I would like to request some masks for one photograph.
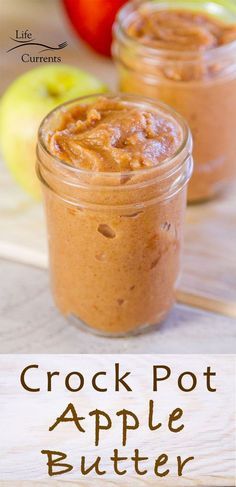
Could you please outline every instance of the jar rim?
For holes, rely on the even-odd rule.
[[[124,27],[124,17],[128,21],[128,16],[135,12],[140,5],[151,5],[155,3],[153,0],[129,0],[118,12],[113,28],[113,33],[116,35],[118,31],[125,41],[132,46],[139,46],[142,50],[143,54],[151,57],[159,55],[160,57],[163,55],[172,55],[172,59],[165,58],[166,63],[170,62],[173,63],[173,54],[177,56],[182,56],[176,62],[180,61],[182,63],[191,63],[195,61],[199,62],[199,57],[207,61],[211,60],[215,57],[222,57],[227,53],[236,50],[236,40],[230,42],[224,45],[214,47],[205,51],[187,50],[184,51],[159,48],[148,46],[139,39],[138,40],[127,33],[127,31]],[[168,0],[159,0],[158,6],[163,6],[166,10],[168,7]],[[209,4],[220,5],[220,3],[214,0],[209,0],[211,1],[204,0],[203,3],[209,6]],[[236,14],[236,5],[231,4],[235,11],[235,16]],[[198,58],[196,59],[197,54]],[[236,16],[235,20],[236,23]]]
[[[48,113],[43,119],[38,130],[38,143],[40,147],[47,156],[51,158],[61,167],[70,171],[74,174],[83,175],[83,176],[100,175],[104,178],[110,178],[120,180],[121,176],[125,177],[141,175],[152,175],[159,168],[163,169],[173,161],[178,158],[185,152],[187,147],[189,155],[191,155],[192,149],[192,136],[188,124],[182,116],[171,107],[166,104],[148,97],[141,96],[130,94],[126,94],[117,92],[119,93],[98,93],[73,99],[61,104]],[[93,171],[73,166],[67,162],[51,153],[44,139],[44,129],[45,125],[56,112],[59,112],[64,107],[75,104],[77,102],[83,102],[97,97],[105,97],[110,99],[117,98],[132,103],[137,106],[148,106],[153,108],[159,109],[168,116],[173,118],[179,125],[182,131],[182,138],[181,142],[174,153],[169,157],[152,167],[145,168],[134,170],[110,172]],[[183,162],[186,156],[183,154]]]

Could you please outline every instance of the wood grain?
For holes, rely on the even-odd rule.
[[[236,202],[236,185],[232,185],[227,192],[219,197],[215,200],[201,205],[189,207],[187,211],[185,246],[183,264],[183,275],[179,284],[178,295],[179,301],[230,316],[236,317],[236,214],[235,210]]]
[[[64,476],[65,480],[80,480],[80,456],[85,455],[89,465],[98,455],[102,457],[101,465],[108,474],[102,478],[104,487],[110,479],[115,485],[120,485],[121,478],[115,475],[109,458],[116,447],[128,458],[121,466],[128,469],[122,483],[130,487],[134,485],[149,486],[187,487],[201,485],[212,486],[233,485],[234,479],[235,414],[234,407],[234,377],[235,359],[229,355],[167,355],[163,357],[158,354],[132,355],[38,355],[0,355],[0,378],[1,382],[0,405],[2,413],[0,418],[1,438],[0,479],[48,480],[46,460],[40,453],[42,449],[57,450],[64,452],[68,455],[68,460],[74,467],[70,473]],[[48,428],[71,401],[79,414],[86,418],[82,423],[85,431],[81,434],[72,423],[62,425],[50,432]],[[133,411],[139,419],[139,427],[137,431],[128,431],[127,444],[122,449],[122,419],[115,414],[123,408]],[[100,437],[99,448],[95,447],[95,428],[94,419],[88,414],[96,408],[101,409],[110,415],[112,422],[110,431],[102,431]],[[84,377],[85,385],[83,389],[75,393],[68,391],[65,386],[65,378],[71,371],[80,371]],[[153,366],[158,364],[167,365],[172,372],[168,380],[159,384],[157,392],[153,392]],[[197,379],[196,389],[190,393],[182,392],[178,386],[178,379],[184,371],[192,371]],[[139,448],[141,455],[148,457],[142,467],[146,466],[148,473],[143,477],[136,476],[130,459],[134,452],[135,448]],[[155,459],[163,452],[168,453],[168,477],[156,478],[153,471]],[[28,393],[20,386],[19,377],[23,369],[31,363],[38,365],[38,369],[28,373],[26,380],[31,386],[36,386],[41,390],[37,393]],[[115,363],[119,363],[121,374],[129,370],[130,376],[126,379],[133,389],[131,394],[123,386],[116,392],[114,375]],[[168,425],[169,414],[177,407],[182,407],[183,415],[175,427],[183,423],[183,428],[177,433],[169,430]],[[100,370],[106,371],[106,376],[98,381],[101,386],[105,385],[108,390],[101,392],[95,391],[91,384],[92,377]],[[160,422],[161,426],[154,432],[148,427],[149,399],[154,401],[154,423]],[[184,469],[182,478],[178,476],[176,465],[177,454],[183,458],[194,457],[189,465]],[[209,365],[216,375],[211,382],[216,390],[214,394],[206,388],[206,379],[203,374]],[[59,371],[59,375],[52,383],[51,391],[47,393],[47,371]],[[84,484],[97,487],[98,479],[92,474],[84,480]],[[187,380],[183,382],[187,386],[192,382]],[[73,381],[74,386],[79,382]]]

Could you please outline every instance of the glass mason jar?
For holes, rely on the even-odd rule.
[[[93,102],[97,95],[78,99],[57,108],[44,119],[39,130],[37,153],[37,174],[42,184],[47,220],[51,281],[56,304],[63,315],[77,319],[79,325],[86,325],[91,330],[112,336],[122,336],[147,326],[160,323],[169,311],[174,301],[174,289],[179,272],[186,201],[186,187],[192,172],[191,134],[184,120],[170,108],[151,100],[125,95],[121,96],[121,100],[131,102],[136,108],[157,110],[164,116],[175,121],[181,130],[182,142],[175,154],[155,167],[126,172],[94,172],[72,166],[51,154],[45,141],[48,131],[54,131],[61,113],[75,105]]]
[[[189,185],[188,200],[194,202],[208,199],[223,190],[236,174],[236,140],[235,136],[236,124],[236,41],[201,52],[187,51],[169,51],[148,46],[127,33],[127,28],[140,7],[144,8],[146,17],[157,9],[177,9],[181,11],[191,10],[211,14],[229,24],[236,23],[236,3],[232,0],[190,0],[153,0],[128,2],[119,12],[114,28],[113,56],[117,67],[119,79],[119,89],[123,92],[144,95],[167,103],[184,116],[190,127],[193,137],[193,143],[194,173]]]

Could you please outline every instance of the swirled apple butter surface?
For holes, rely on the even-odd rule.
[[[48,134],[48,146],[52,154],[76,167],[98,172],[119,172],[130,171],[154,166],[173,155],[181,143],[182,135],[179,125],[172,120],[162,116],[154,111],[140,110],[130,104],[125,104],[118,100],[112,100],[101,98],[94,104],[78,106],[65,115],[56,131]]]
[[[134,38],[141,39],[143,43],[153,48],[178,51],[184,50],[187,51],[203,51],[227,44],[236,39],[236,25],[229,25],[212,16],[189,10],[157,10],[149,14],[144,10],[140,9],[136,16],[127,29],[128,34]]]
[[[139,103],[133,100],[114,97],[99,97],[89,103],[79,101],[55,110],[44,122],[40,131],[44,148],[39,143],[38,154],[40,179],[43,183],[47,214],[52,282],[56,303],[63,314],[74,316],[90,327],[109,334],[123,334],[143,326],[158,323],[163,319],[173,303],[175,282],[178,275],[183,222],[186,199],[185,187],[191,172],[191,140],[187,127],[177,116],[167,109],[147,101]]]
[[[226,2],[222,0],[207,2],[180,0],[164,2],[160,0],[154,2],[128,3],[120,13],[116,25],[113,50],[119,72],[120,90],[147,96],[166,102],[183,115],[188,122],[193,135],[194,147],[194,172],[189,187],[189,201],[207,200],[224,189],[236,174],[235,143],[236,111],[236,6],[234,2]],[[232,12],[226,8],[232,3]]]

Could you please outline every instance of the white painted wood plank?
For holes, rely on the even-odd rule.
[[[104,487],[110,480],[119,486],[121,479],[113,474],[113,469],[109,458],[115,447],[129,458],[133,455],[135,448],[139,448],[141,454],[148,457],[144,464],[148,471],[147,475],[141,478],[135,475],[132,462],[126,461],[121,465],[128,470],[122,481],[130,487],[136,484],[142,486],[185,487],[204,485],[211,486],[233,485],[235,469],[234,455],[235,435],[234,385],[235,358],[228,355],[167,355],[163,358],[158,355],[79,355],[14,355],[0,356],[0,374],[2,389],[0,396],[0,406],[3,413],[0,419],[1,431],[0,444],[1,448],[0,469],[0,479],[47,479],[46,458],[40,454],[42,448],[55,449],[67,453],[69,462],[75,467],[64,479],[77,479],[80,483],[80,456],[85,455],[90,465],[98,455],[102,458],[101,464],[108,474],[102,478]],[[82,423],[86,433],[77,432],[74,424],[61,425],[50,433],[48,428],[71,401],[79,414],[86,418]],[[111,430],[101,433],[99,448],[95,447],[94,440],[95,434],[94,419],[89,417],[89,412],[96,408],[108,412],[112,420]],[[122,420],[116,416],[116,412],[124,408],[133,411],[139,419],[139,430],[129,431],[127,444],[122,450]],[[69,392],[65,386],[65,378],[68,373],[76,370],[83,374],[86,386],[77,393]],[[164,364],[169,366],[172,372],[168,380],[159,384],[157,392],[152,391],[153,378],[152,373],[154,364]],[[39,368],[26,377],[31,385],[39,387],[41,391],[36,394],[28,393],[20,387],[19,378],[22,370],[30,363],[38,364]],[[130,376],[126,379],[132,388],[132,393],[121,387],[119,392],[115,392],[114,383],[114,367],[118,361],[122,372],[130,371]],[[178,386],[178,378],[184,371],[191,371],[197,377],[197,385],[194,391],[188,393],[181,391]],[[156,478],[153,471],[154,461],[163,451],[168,454],[169,477]],[[168,416],[177,406],[183,409],[183,416],[177,425],[183,424],[184,428],[177,434],[168,430]],[[151,398],[154,402],[154,418],[163,424],[157,431],[151,431],[148,426],[148,406]],[[106,384],[107,390],[102,393],[94,390],[91,384],[91,377],[100,370],[107,372],[105,377],[99,380],[100,385]],[[181,454],[181,458],[194,457],[184,470],[182,478],[178,477],[176,469],[176,456]],[[211,382],[217,392],[208,392],[206,385],[206,379],[203,375],[209,365],[216,375]],[[51,393],[47,392],[47,371],[60,371],[60,376],[53,380]],[[91,473],[87,479],[87,485],[97,487],[98,478]],[[185,385],[190,381],[184,381]]]

